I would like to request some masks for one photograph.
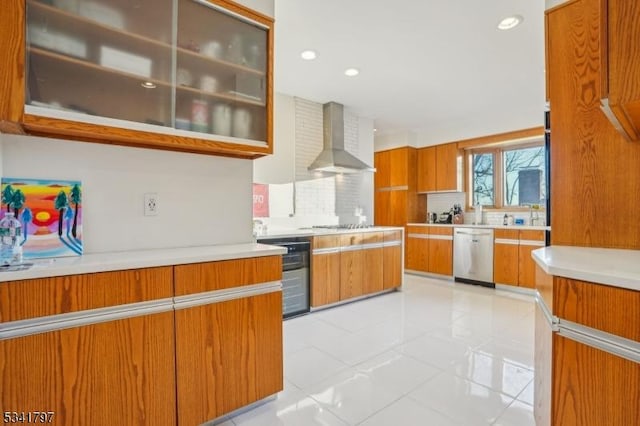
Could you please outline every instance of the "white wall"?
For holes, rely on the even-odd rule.
[[[248,242],[252,240],[252,161],[210,156],[50,139],[9,135],[3,135],[2,168],[6,177],[68,179],[81,180],[83,185],[83,228],[86,253]],[[143,197],[146,192],[156,192],[159,197],[159,216],[145,217],[143,213]]]
[[[416,133],[409,131],[402,131],[398,132],[383,134],[376,134],[374,140],[374,147],[376,152],[407,146],[416,146]]]
[[[263,14],[273,18],[275,15],[275,0],[235,0],[236,2],[255,10]]]
[[[295,107],[294,98],[285,94],[276,93],[274,97],[274,150],[273,155],[264,157],[254,160],[253,165],[254,183],[260,183],[279,184],[295,182]]]

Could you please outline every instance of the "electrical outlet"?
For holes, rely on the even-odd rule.
[[[157,193],[144,193],[144,216],[154,216],[158,215],[159,205],[159,199]]]

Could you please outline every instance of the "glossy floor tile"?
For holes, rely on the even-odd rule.
[[[530,296],[406,274],[403,290],[284,321],[285,389],[275,399],[224,422],[224,426],[241,425],[354,425],[372,426],[395,425],[474,426],[478,425],[525,426],[533,425],[533,368],[534,302]]]

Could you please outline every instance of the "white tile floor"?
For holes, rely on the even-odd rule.
[[[435,279],[406,275],[404,290],[284,321],[285,373],[285,390],[277,395],[277,399],[227,421],[223,426],[318,425],[406,426],[419,425],[479,425],[522,426],[534,425],[533,408],[534,301],[530,297]]]

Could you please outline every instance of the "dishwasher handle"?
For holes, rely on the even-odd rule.
[[[490,232],[482,232],[484,233],[474,232],[456,231],[456,234],[464,235],[479,236],[490,236],[493,234]]]

